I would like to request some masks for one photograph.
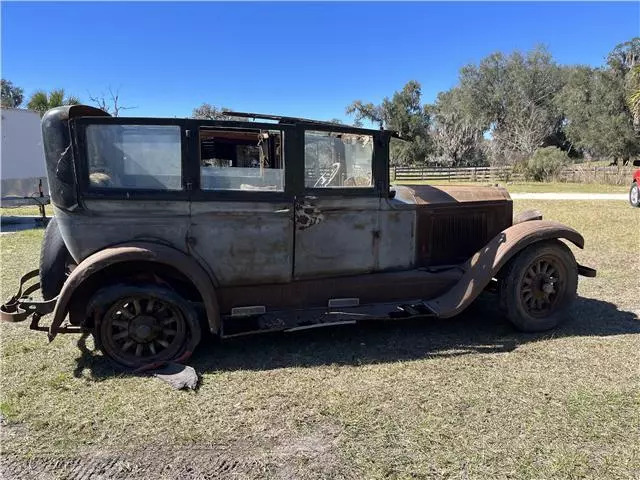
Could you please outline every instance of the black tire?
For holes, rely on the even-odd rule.
[[[640,207],[640,188],[637,183],[637,182],[634,181],[630,189],[629,194],[629,201],[632,206],[636,207]]]
[[[520,330],[527,332],[536,332],[548,330],[555,327],[567,318],[569,309],[576,296],[578,276],[577,265],[572,252],[565,244],[558,240],[551,240],[537,243],[526,248],[510,261],[500,278],[500,305],[508,319]]]
[[[109,360],[126,367],[136,368],[177,359],[194,350],[201,338],[201,331],[196,310],[190,303],[171,289],[154,285],[124,285],[120,284],[103,288],[93,295],[89,303],[89,310],[94,316],[94,336],[97,346]]]
[[[65,244],[58,227],[56,218],[54,216],[49,222],[46,228],[41,248],[40,257],[40,280],[42,296],[45,300],[49,300],[59,294],[68,274],[69,268],[74,262]]]

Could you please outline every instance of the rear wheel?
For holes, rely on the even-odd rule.
[[[637,183],[638,182],[633,182],[629,192],[629,201],[632,206],[636,207],[640,207],[640,188]]]
[[[137,368],[147,365],[176,359],[193,350],[200,339],[200,329],[195,310],[189,302],[170,289],[153,285],[143,286],[117,285],[102,290],[95,295],[91,302],[100,306],[95,311],[95,326],[94,333],[97,344],[106,356],[118,363],[128,367]]]
[[[569,308],[575,298],[577,289],[577,265],[572,252],[565,244],[557,240],[553,240],[532,245],[517,255],[510,263],[501,278],[500,285],[501,305],[508,319],[520,330],[530,332],[544,331],[555,327],[567,317]]]

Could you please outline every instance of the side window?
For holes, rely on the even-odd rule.
[[[182,158],[181,147],[181,131],[179,126],[169,125],[115,125],[93,124],[86,127],[87,163],[90,187],[134,189],[180,190],[182,186],[181,165]]]
[[[310,188],[369,188],[373,186],[373,140],[372,136],[346,133],[317,131],[305,131],[305,187]]]
[[[225,130],[220,130],[200,128],[200,182],[202,190],[233,190],[284,191],[283,136],[281,130],[253,130],[249,129]]]

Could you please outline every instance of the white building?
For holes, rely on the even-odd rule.
[[[22,109],[2,108],[0,124],[1,139],[0,158],[0,174],[1,182],[0,186],[1,202],[3,206],[11,206],[27,204],[35,204],[48,203],[48,185],[47,181],[40,118],[37,112]],[[40,184],[45,198],[40,197]]]

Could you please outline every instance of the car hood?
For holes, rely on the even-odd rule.
[[[406,204],[425,205],[448,204],[454,204],[476,202],[490,202],[511,201],[508,191],[504,188],[495,186],[457,185],[436,186],[426,185],[397,185],[392,187],[395,191],[395,200]]]

